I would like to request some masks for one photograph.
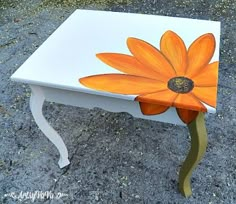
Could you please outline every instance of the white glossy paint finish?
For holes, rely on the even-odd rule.
[[[66,166],[70,163],[68,159],[68,152],[66,146],[63,141],[61,137],[49,124],[44,117],[42,113],[42,110],[43,104],[45,100],[44,92],[42,88],[37,86],[32,85],[30,86],[32,91],[32,92],[30,100],[30,106],[32,114],[35,120],[35,121],[40,129],[51,142],[55,145],[58,150],[60,154],[60,158],[58,163],[61,169],[62,168]]]
[[[40,87],[43,91],[46,100],[63,104],[81,107],[87,108],[91,109],[96,107],[112,112],[126,112],[137,118],[147,119],[149,120],[160,121],[180,125],[185,125],[179,118],[176,112],[175,108],[171,108],[165,113],[157,115],[149,116],[143,115],[140,110],[138,102],[120,99],[104,96],[93,94],[89,94],[75,91],[71,91],[65,90],[46,87]]]

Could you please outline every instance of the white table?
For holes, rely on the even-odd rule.
[[[177,115],[174,107],[169,108],[166,112],[156,115],[144,115],[140,110],[138,101],[133,101],[137,95],[118,94],[92,89],[80,84],[79,79],[87,76],[108,73],[122,73],[110,67],[96,58],[96,53],[110,52],[130,54],[126,44],[127,37],[132,36],[140,39],[144,39],[153,45],[159,46],[159,40],[166,30],[171,30],[175,32],[184,39],[187,48],[196,38],[205,33],[213,33],[216,40],[216,51],[211,61],[217,61],[219,57],[219,47],[220,23],[207,21],[149,15],[81,10],[76,10],[33,54],[11,77],[12,80],[29,84],[32,90],[32,94],[30,100],[30,106],[34,119],[39,127],[45,135],[56,147],[60,153],[59,166],[62,168],[69,164],[67,149],[61,137],[48,123],[42,114],[42,107],[45,100],[63,104],[88,108],[98,107],[111,112],[127,112],[131,114],[135,117],[181,125],[185,125]],[[185,171],[180,179],[180,190],[186,196],[191,195],[190,180],[192,171],[199,161],[203,153],[195,155],[195,161],[188,167],[182,167]],[[215,109],[205,104],[208,112],[214,113]],[[194,125],[195,131],[192,132],[198,132],[198,126]],[[202,148],[205,150],[205,141]],[[201,129],[205,135],[204,128]]]

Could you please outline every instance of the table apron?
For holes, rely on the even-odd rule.
[[[165,113],[151,116],[143,115],[140,109],[139,104],[137,101],[126,100],[122,99],[93,94],[86,93],[74,91],[55,88],[39,86],[43,92],[46,101],[54,102],[62,104],[80,107],[91,109],[94,108],[100,108],[107,111],[112,112],[125,112],[130,114],[134,117],[139,118],[151,120],[163,122],[179,125],[185,125],[179,118],[176,112],[175,108],[171,107]],[[35,86],[34,84],[30,86]]]

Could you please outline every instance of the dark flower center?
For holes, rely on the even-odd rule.
[[[177,93],[187,93],[191,91],[194,87],[194,83],[191,79],[184,77],[180,76],[182,77],[177,77],[171,78],[168,82],[168,88],[173,91]]]

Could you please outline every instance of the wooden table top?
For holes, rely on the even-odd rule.
[[[12,80],[20,82],[62,89],[89,93],[148,103],[206,112],[215,112],[217,89],[217,79],[219,55],[220,23],[212,21],[160,16],[113,12],[82,10],[76,10],[27,60],[12,76]]]

